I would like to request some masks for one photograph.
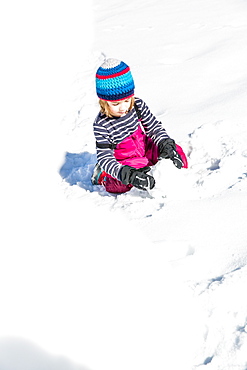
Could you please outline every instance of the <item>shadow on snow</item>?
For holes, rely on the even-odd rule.
[[[65,161],[60,170],[59,173],[62,178],[71,185],[77,185],[86,190],[91,192],[95,191],[99,191],[103,187],[99,186],[92,185],[91,181],[91,177],[94,169],[94,167],[97,161],[96,155],[88,152],[76,153],[71,153],[67,152],[65,156]]]

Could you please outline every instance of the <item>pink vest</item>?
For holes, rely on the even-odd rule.
[[[114,155],[118,162],[124,165],[128,165],[135,168],[141,168],[147,166],[151,166],[158,162],[158,149],[157,147],[150,138],[148,138],[142,130],[140,126],[133,134],[126,138],[120,143],[119,143],[114,151]]]

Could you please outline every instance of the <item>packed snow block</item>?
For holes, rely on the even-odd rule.
[[[96,155],[88,152],[76,153],[71,153],[67,152],[65,156],[65,161],[61,168],[59,172],[61,177],[67,182],[71,185],[78,185],[86,190],[93,191],[93,187],[91,181],[92,172],[97,160]]]

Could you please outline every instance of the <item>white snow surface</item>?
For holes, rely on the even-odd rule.
[[[2,219],[0,273],[0,370],[204,370],[247,370],[247,124],[247,2],[242,0],[133,0],[129,2],[115,0],[87,2],[44,1],[39,4],[30,1],[10,2],[1,6],[1,34],[5,35],[2,45],[2,69],[1,202]],[[92,125],[99,109],[95,89],[95,71],[109,57],[120,59],[130,65],[136,87],[136,95],[143,99],[177,143],[182,146],[188,157],[189,168],[179,170],[168,160],[161,161],[151,170],[157,185],[151,192],[144,192],[134,189],[123,195],[108,195],[101,186],[91,186],[90,178],[96,159]]]

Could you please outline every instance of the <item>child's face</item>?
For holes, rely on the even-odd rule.
[[[128,111],[130,107],[131,102],[131,98],[127,99],[119,101],[107,101],[107,102],[109,106],[109,110],[112,116],[121,117],[123,117]]]

